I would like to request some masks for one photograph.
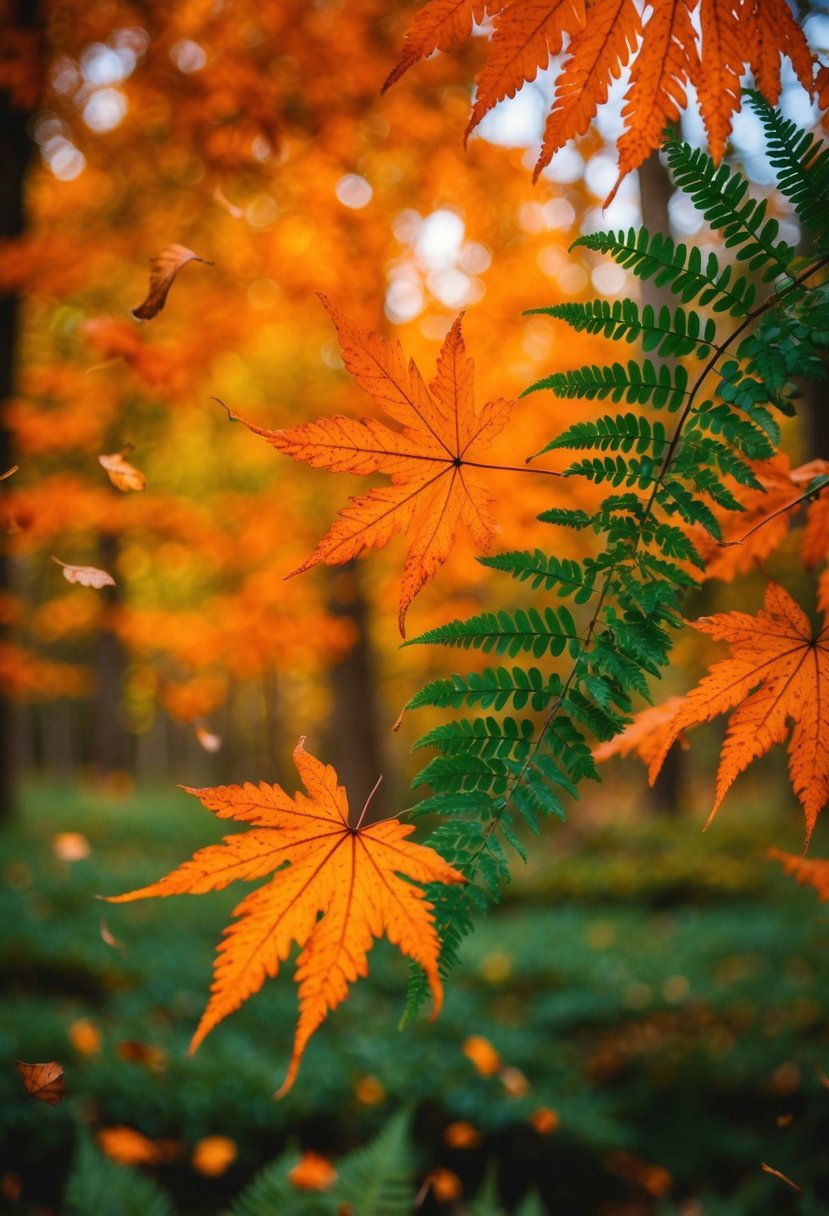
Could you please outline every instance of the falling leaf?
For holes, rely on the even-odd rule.
[[[126,949],[125,944],[114,936],[109,929],[105,919],[102,916],[99,920],[99,930],[101,938],[106,945],[123,953]]]
[[[296,964],[300,1009],[288,1074],[277,1096],[290,1090],[308,1040],[330,1012],[346,998],[349,984],[368,971],[366,955],[376,937],[385,932],[395,945],[424,969],[431,989],[436,1017],[443,1000],[437,965],[439,946],[430,905],[418,883],[466,881],[432,849],[406,840],[415,828],[392,819],[365,827],[349,825],[346,795],[333,770],[305,752],[302,739],[293,754],[307,793],[289,797],[280,786],[266,783],[188,790],[219,817],[253,825],[252,829],[205,848],[160,881],[124,895],[110,897],[110,902],[223,889],[237,878],[251,880],[278,871],[270,881],[247,896],[235,909],[236,920],[226,931],[217,955],[211,997],[190,1046],[193,1052],[212,1028],[261,988],[267,976],[274,977],[296,941],[302,948]]]
[[[0,475],[0,482],[8,478],[14,474],[19,471],[19,466],[14,465]]]
[[[191,1160],[194,1170],[206,1177],[217,1177],[227,1172],[237,1157],[237,1147],[235,1142],[226,1136],[218,1135],[206,1136],[198,1141],[194,1148]]]
[[[244,209],[233,203],[228,200],[220,186],[216,186],[213,192],[213,199],[219,206],[234,218],[239,219],[244,216]]]
[[[145,300],[136,308],[132,310],[132,314],[136,319],[148,320],[153,318],[163,309],[170,289],[178,274],[185,265],[193,261],[197,261],[209,265],[213,264],[182,245],[174,244],[164,248],[159,254],[150,260],[150,271],[149,292]]]
[[[798,1193],[802,1193],[802,1188],[785,1174],[764,1162],[762,1162],[760,1167],[762,1171],[777,1178],[783,1182]]]
[[[65,563],[53,555],[52,560],[62,568],[63,575],[68,582],[97,589],[107,586],[115,586],[115,581],[110,574],[100,569],[90,566],[84,566]]]
[[[305,1151],[299,1161],[288,1174],[289,1180],[296,1189],[315,1191],[327,1191],[336,1180],[337,1174],[330,1161],[321,1155],[311,1151]]]
[[[222,740],[219,735],[212,732],[204,721],[200,721],[194,724],[194,732],[199,743],[204,750],[210,753],[217,753],[221,748]]]
[[[27,1094],[35,1099],[53,1106],[58,1104],[65,1097],[64,1069],[57,1061],[38,1063],[28,1063],[18,1060],[16,1066],[22,1078]]]
[[[479,413],[473,402],[473,361],[466,356],[459,315],[452,326],[439,353],[436,377],[428,389],[413,361],[407,361],[400,343],[361,328],[321,297],[336,326],[346,367],[379,408],[403,428],[397,431],[374,419],[356,420],[340,416],[280,430],[265,430],[239,419],[282,452],[313,467],[363,474],[382,472],[391,476],[391,484],[352,498],[312,554],[293,574],[301,573],[319,562],[335,565],[346,562],[368,548],[382,548],[397,532],[414,533],[404,564],[398,622],[403,635],[406,611],[414,597],[450,554],[461,521],[480,551],[488,550],[496,525],[491,512],[492,494],[469,475],[480,454],[505,427],[514,403],[503,399],[488,403]]]
[[[829,797],[829,719],[823,709],[829,692],[829,620],[815,637],[807,616],[782,587],[769,582],[763,608],[755,615],[733,611],[699,619],[694,627],[732,645],[732,656],[715,663],[696,688],[690,691],[673,719],[651,770],[657,773],[672,743],[682,731],[732,709],[717,775],[715,803],[709,819],[710,823],[734,779],[754,760],[765,754],[776,743],[783,743],[789,733],[789,719],[795,723],[788,746],[790,780],[805,812],[807,844],[819,813]]]
[[[86,859],[90,855],[91,849],[88,839],[81,832],[71,831],[56,833],[52,840],[52,848],[55,855],[62,861],[70,863]]]
[[[145,489],[145,479],[142,473],[124,459],[123,453],[119,452],[107,455],[98,455],[98,461],[106,471],[113,485],[121,491],[141,491]]]

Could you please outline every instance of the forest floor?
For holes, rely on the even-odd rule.
[[[772,842],[797,851],[799,824],[734,801],[703,836],[699,818],[638,816],[615,825],[587,815],[590,827],[551,829],[528,866],[466,946],[462,965],[449,980],[442,1017],[398,1029],[407,979],[406,965],[386,942],[371,952],[371,972],[310,1043],[295,1089],[280,1103],[272,1099],[285,1071],[297,1008],[291,966],[214,1032],[192,1059],[186,1049],[208,995],[213,949],[241,891],[110,906],[95,899],[152,881],[226,830],[192,799],[172,791],[123,794],[30,785],[16,823],[0,833],[0,969],[5,997],[0,1014],[0,1138],[0,1210],[23,1214],[59,1210],[79,1123],[93,1132],[126,1126],[165,1146],[151,1170],[187,1216],[217,1213],[289,1141],[334,1157],[368,1140],[394,1111],[412,1106],[419,1177],[439,1165],[454,1171],[471,1196],[494,1161],[506,1210],[533,1184],[555,1215],[798,1216],[829,1210],[829,1164],[825,1136],[829,1112],[829,978],[826,911],[812,892],[795,886],[764,853]],[[26,1098],[13,1059],[61,1061],[68,1099],[54,1109]],[[193,1164],[193,1148],[206,1136],[225,1136],[235,1144],[236,1159],[219,1177],[205,1177]],[[471,1034],[487,1038],[500,1059],[489,1074],[465,1042]],[[446,1127],[461,1120],[475,1126],[468,1148],[447,1143]],[[429,1197],[422,1213],[450,1212]],[[804,1190],[760,1169],[768,1163]]]

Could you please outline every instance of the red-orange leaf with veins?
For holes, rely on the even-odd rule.
[[[781,90],[781,56],[788,58],[801,85],[812,93],[815,64],[804,35],[785,0],[653,0],[644,6],[621,0],[497,0],[484,4],[467,0],[431,0],[419,10],[407,35],[401,57],[383,87],[393,84],[421,58],[456,47],[473,34],[473,22],[481,22],[484,8],[492,26],[488,57],[476,80],[476,95],[467,135],[500,100],[511,96],[561,52],[565,35],[570,39],[555,80],[556,92],[535,171],[536,176],[568,140],[584,133],[624,67],[631,66],[623,113],[625,129],[618,143],[620,177],[639,166],[662,141],[665,127],[675,121],[685,105],[688,85],[695,85],[714,160],[722,156],[740,100],[740,80],[745,66],[752,66],[757,87],[774,105]]]
[[[790,721],[794,723],[788,747],[790,780],[805,812],[807,844],[819,814],[829,795],[829,619],[816,637],[804,612],[781,586],[770,582],[766,590],[764,606],[756,615],[730,611],[695,621],[696,628],[731,644],[732,655],[714,664],[696,688],[689,692],[673,720],[654,768],[657,773],[673,741],[683,731],[733,708],[724,742],[716,781],[716,799],[709,821],[713,818],[724,796],[739,773],[789,735]]]
[[[403,635],[406,612],[414,597],[449,555],[460,523],[465,525],[478,549],[487,552],[496,526],[491,510],[493,495],[470,476],[469,469],[507,424],[514,402],[500,399],[475,410],[472,360],[466,355],[459,315],[449,331],[438,358],[436,376],[428,388],[413,361],[407,359],[399,342],[362,329],[321,296],[337,328],[344,364],[373,402],[401,428],[396,430],[375,419],[354,420],[340,415],[285,429],[266,430],[239,419],[282,452],[313,467],[361,474],[388,473],[392,483],[352,498],[307,560],[291,574],[298,574],[318,563],[342,564],[369,548],[381,548],[398,532],[413,534],[404,564],[398,620]]]
[[[62,1101],[65,1095],[64,1069],[57,1061],[30,1063],[18,1060],[15,1065],[22,1078],[27,1094],[33,1098],[53,1106]]]
[[[670,735],[672,742],[677,737],[671,734],[672,720],[685,700],[682,696],[673,696],[660,705],[648,707],[636,715],[623,731],[610,740],[598,744],[593,750],[594,759],[600,763],[616,755],[623,757],[635,752],[647,767],[650,784],[654,781],[662,762],[662,751],[666,737]]]
[[[307,794],[287,795],[280,786],[262,783],[188,790],[219,817],[253,825],[250,831],[225,838],[221,844],[208,846],[157,883],[110,899],[114,904],[142,898],[221,890],[237,879],[272,878],[241,901],[218,949],[211,997],[191,1043],[191,1053],[215,1026],[261,988],[266,978],[275,976],[295,943],[302,948],[296,964],[300,1012],[287,1076],[277,1096],[282,1096],[293,1084],[306,1044],[325,1017],[347,997],[349,983],[368,973],[367,956],[374,939],[384,935],[424,969],[431,987],[435,1018],[443,1000],[437,965],[439,946],[430,904],[419,885],[430,882],[461,883],[466,879],[432,849],[406,840],[415,828],[392,819],[364,827],[350,827],[346,795],[333,770],[306,752],[301,738],[293,756]]]

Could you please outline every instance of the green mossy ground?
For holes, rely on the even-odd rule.
[[[122,1124],[180,1143],[180,1157],[155,1173],[187,1216],[215,1213],[291,1140],[335,1157],[370,1139],[394,1111],[412,1103],[420,1177],[438,1164],[458,1172],[472,1195],[490,1162],[498,1160],[504,1204],[512,1204],[534,1183],[555,1216],[770,1216],[829,1212],[829,1094],[820,1073],[829,1071],[829,967],[826,962],[827,914],[812,892],[795,886],[763,854],[768,843],[797,850],[800,825],[732,804],[704,837],[698,820],[644,818],[622,826],[551,830],[535,859],[465,948],[465,964],[449,981],[444,1011],[435,1026],[423,1020],[399,1032],[407,966],[387,943],[374,948],[371,974],[313,1038],[292,1094],[278,1104],[271,1097],[284,1076],[297,1008],[290,968],[212,1034],[192,1059],[186,1049],[207,996],[213,950],[242,890],[111,907],[94,899],[152,881],[225,830],[191,797],[168,791],[113,800],[100,793],[31,787],[16,825],[0,835],[0,967],[5,998],[0,1009],[0,1129],[3,1171],[23,1177],[22,1195],[8,1212],[59,1211],[78,1120],[94,1129]],[[13,1059],[61,1061],[69,1098],[54,1109],[25,1098]],[[498,1075],[480,1078],[460,1048],[466,1035],[484,1034],[530,1087],[517,1097]],[[221,1179],[204,1179],[188,1163],[195,1142],[220,1133],[238,1144],[237,1162]],[[674,1181],[666,1196],[658,1199],[630,1175],[638,1169],[619,1153],[660,1165]],[[449,1150],[441,1139],[448,1121],[467,1118],[485,1134],[476,1150]],[[55,856],[53,836],[65,830],[83,832],[92,847],[88,858],[69,863]],[[159,1047],[167,1061],[161,1072],[122,1058],[116,1048],[127,1040]],[[70,1030],[79,1019],[89,1019],[101,1033],[101,1050],[87,1056],[73,1047]],[[540,1105],[554,1109],[562,1122],[556,1134],[542,1138],[527,1121]],[[372,1105],[360,1100],[358,1083],[376,1077],[387,1096]],[[803,1197],[759,1168],[765,1161],[803,1186]],[[101,917],[124,950],[105,944]]]

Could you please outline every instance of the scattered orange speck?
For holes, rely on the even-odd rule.
[[[194,1148],[191,1160],[193,1168],[199,1173],[207,1177],[216,1177],[225,1173],[235,1160],[237,1155],[237,1147],[233,1139],[220,1135],[212,1135],[204,1138],[197,1142]]]
[[[500,1073],[500,1079],[506,1093],[513,1098],[520,1098],[526,1096],[531,1087],[526,1075],[519,1069],[513,1066],[505,1066]]]
[[[301,1159],[288,1175],[291,1182],[294,1187],[301,1190],[324,1191],[329,1189],[333,1184],[337,1176],[336,1170],[328,1159],[312,1151],[307,1151],[302,1154]]]
[[[112,1127],[99,1129],[96,1138],[100,1149],[109,1158],[119,1164],[128,1166],[137,1165],[153,1165],[158,1163],[162,1155],[156,1143],[137,1130],[124,1125],[117,1125]]]
[[[7,1171],[0,1178],[0,1195],[5,1199],[12,1203],[16,1203],[22,1193],[23,1185],[23,1180],[20,1175],[12,1171]]]
[[[552,1109],[548,1107],[542,1106],[534,1110],[530,1116],[529,1122],[538,1133],[543,1136],[547,1136],[552,1134],[557,1131],[561,1124],[560,1116]]]
[[[453,1171],[440,1167],[430,1172],[427,1180],[435,1199],[441,1203],[453,1201],[462,1195],[462,1186],[460,1178]]]
[[[386,1089],[379,1080],[372,1076],[363,1076],[355,1083],[355,1095],[360,1102],[366,1105],[376,1105],[382,1102],[386,1096]]]
[[[490,1076],[498,1072],[501,1067],[501,1060],[500,1056],[489,1040],[480,1035],[471,1035],[465,1039],[462,1045],[462,1051],[472,1063],[481,1076]]]
[[[67,862],[75,862],[87,858],[92,850],[88,840],[82,833],[73,831],[59,832],[53,837],[52,844],[53,851],[60,860]]]
[[[73,1047],[80,1054],[89,1056],[97,1054],[101,1048],[101,1036],[100,1031],[93,1021],[87,1018],[79,1018],[72,1022],[68,1031],[68,1036]]]
[[[164,1071],[167,1061],[167,1054],[163,1049],[155,1045],[133,1040],[118,1042],[116,1048],[117,1054],[123,1059],[136,1063],[156,1072]]]
[[[481,1143],[482,1137],[481,1132],[468,1121],[462,1120],[448,1124],[443,1133],[443,1140],[449,1147],[459,1149],[473,1149]]]

